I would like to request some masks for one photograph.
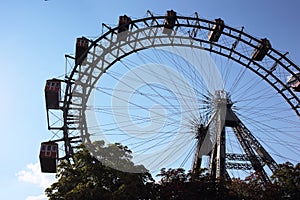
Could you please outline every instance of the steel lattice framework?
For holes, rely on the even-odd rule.
[[[187,46],[202,49],[211,53],[225,57],[235,62],[251,71],[268,83],[289,105],[296,115],[300,116],[300,99],[295,93],[286,83],[286,74],[296,75],[294,74],[300,71],[299,67],[286,57],[287,53],[282,53],[271,47],[266,54],[262,61],[257,61],[253,60],[251,54],[260,44],[261,40],[250,35],[244,32],[242,28],[239,30],[225,24],[220,39],[216,42],[212,42],[208,40],[208,36],[217,22],[199,18],[197,14],[193,17],[177,16],[174,28],[170,35],[161,33],[165,22],[165,16],[156,16],[148,11],[148,17],[134,20],[130,22],[128,32],[122,33],[118,33],[119,26],[111,28],[104,24],[106,32],[95,40],[89,40],[90,43],[87,54],[87,59],[81,64],[75,65],[71,73],[65,79],[66,87],[64,97],[61,108],[63,112],[63,127],[50,127],[50,129],[59,129],[63,134],[62,139],[64,142],[65,158],[72,158],[73,148],[79,142],[89,142],[89,134],[85,114],[88,100],[99,78],[114,64],[129,55],[148,48],[168,46]],[[229,169],[254,169],[264,174],[262,167],[265,164],[269,166],[272,171],[277,168],[277,164],[230,108],[230,104],[226,104],[228,108],[227,111],[234,119],[234,125],[230,125],[233,129],[246,154],[229,154],[223,155],[221,164],[217,165],[213,159],[218,159],[221,157],[212,156],[211,160],[212,169],[216,169],[222,167]],[[224,163],[225,155],[228,160],[250,161],[252,164],[245,164],[230,162]],[[226,177],[225,169],[221,172],[210,172],[213,173],[219,173],[218,177],[222,176]],[[199,167],[199,161],[195,159],[193,168]],[[217,144],[211,155],[217,155]],[[225,138],[221,133],[219,146]],[[198,150],[201,145],[201,136],[198,139]],[[206,123],[204,127],[210,126]],[[206,132],[202,130],[202,134]],[[254,151],[259,152],[258,155]]]

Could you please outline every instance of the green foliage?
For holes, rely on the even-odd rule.
[[[274,184],[272,184],[278,188],[279,188],[285,199],[300,199],[300,163],[294,166],[291,162],[287,162],[283,164],[280,164],[278,169],[273,173],[272,177],[271,177]]]
[[[199,172],[200,175],[196,177],[191,172],[187,173],[182,169],[162,169],[158,176],[161,176],[161,180],[159,186],[159,190],[157,199],[165,199],[182,200],[186,199],[193,200],[202,200],[220,200],[225,199],[238,200],[242,199],[259,200],[264,199],[268,200],[270,199],[274,200],[289,199],[297,200],[300,199],[300,163],[294,166],[290,163],[284,163],[286,164],[281,164],[271,177],[271,182],[264,181],[259,173],[254,173],[247,177],[243,180],[239,179],[233,179],[229,181],[223,180],[212,180],[209,175]]]
[[[71,200],[79,200],[86,199],[84,200],[107,199],[141,199],[146,198],[154,192],[150,191],[153,189],[153,181],[151,176],[148,172],[138,173],[126,173],[112,168],[105,165],[96,158],[90,155],[89,151],[84,147],[74,155],[74,162],[70,163],[66,161],[61,161],[59,166],[57,175],[58,181],[50,186],[52,187],[46,189],[46,194],[50,200],[56,200],[60,199]],[[103,142],[99,142],[98,149],[95,151],[110,153],[103,157],[101,159],[111,163],[116,162],[120,162],[124,164],[129,165],[138,172],[147,170],[142,166],[136,166],[130,161],[131,157],[130,152],[127,148],[119,144],[111,145],[105,147]]]
[[[238,199],[250,199],[254,200],[267,199],[272,199],[276,200],[285,199],[300,199],[300,164],[298,164],[294,167],[291,163],[287,162],[288,163],[280,164],[278,169],[274,171],[273,175],[271,177],[271,182],[267,183],[263,181],[258,173],[254,173],[252,174],[244,180],[237,179],[233,179],[230,185],[229,184],[229,189],[230,193]]]
[[[163,199],[182,200],[186,199],[193,200],[217,200],[228,199],[227,193],[228,193],[226,186],[227,182],[223,180],[214,180],[210,178],[207,174],[203,174],[206,170],[199,172],[199,176],[195,177],[193,173],[190,172],[186,173],[184,169],[179,168],[177,169],[162,169],[159,175],[161,178],[159,185],[159,190],[158,194],[157,199]]]
[[[140,166],[134,165],[135,164],[131,161],[132,157],[131,153],[132,154],[131,150],[129,150],[127,146],[124,146],[119,143],[111,144],[107,146],[105,146],[104,141],[96,141],[92,144],[84,147],[91,152],[93,157],[97,158],[101,163],[112,168],[117,169],[121,171],[136,173],[142,173],[147,172],[146,168],[144,166]]]
[[[137,166],[131,161],[132,157],[131,152],[127,147],[117,143],[117,144],[105,146],[104,141],[98,141],[94,143],[93,157],[87,149],[88,147],[83,147],[74,154],[74,162],[61,161],[59,166],[57,175],[58,181],[45,190],[46,194],[50,200],[93,200],[98,199],[127,200],[141,199],[164,200],[224,200],[230,199],[232,200],[249,199],[254,200],[267,199],[300,199],[300,164],[294,166],[290,163],[281,164],[278,169],[274,172],[269,183],[265,182],[258,173],[254,173],[243,180],[238,179],[226,180],[217,180],[213,179],[207,174],[205,169],[195,173],[187,172],[183,169],[167,169],[163,168],[157,176],[160,177],[160,181],[156,184],[151,176],[143,166]],[[123,164],[124,169],[129,169],[133,172],[138,173],[129,173],[117,170],[111,167],[118,167]]]

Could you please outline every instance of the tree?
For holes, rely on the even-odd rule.
[[[270,199],[276,200],[277,199],[283,199],[281,198],[281,194],[278,189],[278,188],[271,183],[266,182],[264,181],[259,173],[252,173],[251,175],[245,178],[245,180],[242,180],[238,178],[236,179],[232,179],[231,183],[228,186],[229,194],[232,198],[239,199],[249,199],[253,200]]]
[[[206,169],[200,170],[197,177],[195,177],[195,174],[190,171],[187,173],[185,173],[185,170],[181,168],[175,169],[167,169],[163,168],[158,176],[161,176],[161,179],[159,183],[159,187],[157,199],[162,199],[183,200],[187,199],[192,200],[214,200],[231,199],[233,198],[228,198],[227,181],[223,180],[215,180],[210,177],[206,172],[206,174],[202,173],[206,171]]]
[[[105,199],[142,199],[151,198],[151,195],[154,195],[154,182],[151,176],[143,166],[135,166],[131,160],[131,152],[128,148],[117,143],[112,145],[105,146],[103,141],[99,141],[94,144],[96,144],[95,153],[101,153],[101,158],[92,156],[88,150],[83,146],[75,153],[73,158],[74,162],[70,162],[63,160],[59,163],[57,175],[58,181],[54,183],[48,188],[45,191],[50,200],[64,199],[69,200],[79,200],[86,199],[84,200]],[[135,169],[137,173],[130,173],[117,170],[106,165],[100,161],[104,161],[113,165],[118,165],[121,163],[125,165],[131,166],[131,169]]]
[[[283,164],[279,164],[279,168],[275,171],[271,177],[272,180],[274,184],[273,185],[280,189],[281,192],[283,196],[282,197],[286,199],[300,199],[300,163],[294,166],[291,162],[287,162]]]
[[[193,200],[205,200],[224,199],[238,200],[242,199],[259,200],[263,199],[267,200],[271,199],[276,200],[287,199],[296,200],[300,199],[300,163],[294,166],[294,165],[288,162],[283,164],[279,164],[277,171],[276,169],[271,177],[271,182],[267,182],[262,177],[260,173],[256,172],[251,174],[243,180],[239,179],[223,180],[221,179],[217,180],[213,179],[207,174],[203,174],[203,172],[199,171],[198,176],[189,172],[185,173],[184,169],[162,169],[158,176],[161,176],[158,193],[159,195],[157,199],[163,199],[182,200],[186,199]]]
[[[213,179],[207,174],[205,169],[200,169],[198,173],[185,172],[183,168],[173,169],[167,169],[163,168],[157,176],[161,177],[160,181],[156,184],[143,165],[136,165],[131,161],[132,157],[131,152],[127,147],[118,143],[106,146],[103,141],[98,141],[93,144],[93,147],[87,146],[82,146],[74,155],[73,162],[62,160],[59,165],[57,175],[58,181],[54,183],[45,191],[50,200],[56,200],[60,199],[69,200],[79,200],[83,199],[87,200],[102,199],[124,200],[128,199],[132,200],[137,199],[168,200],[214,200],[231,199],[233,200],[246,199],[256,200],[261,199],[300,199],[300,164],[294,165],[290,163],[280,164],[278,169],[273,173],[270,183],[266,183],[261,177],[259,173],[254,173],[242,180],[238,179],[226,180],[221,179],[217,180]],[[122,169],[123,171],[117,170]]]
[[[233,179],[229,187],[229,192],[230,190],[231,195],[235,196],[239,199],[250,199],[254,200],[263,199],[272,199],[276,200],[287,199],[300,199],[300,162],[295,166],[287,161],[286,163],[278,165],[278,169],[276,169],[271,177],[271,182],[264,182],[261,177],[259,173],[254,173],[247,177],[243,180],[237,179]]]

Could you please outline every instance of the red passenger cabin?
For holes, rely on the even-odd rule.
[[[163,34],[167,34],[169,35],[171,34],[175,24],[177,16],[176,17],[176,12],[172,10],[170,10],[166,12],[166,16],[164,22],[163,31],[162,29]]]
[[[46,106],[47,109],[58,109],[60,108],[59,104],[61,96],[60,94],[61,88],[61,81],[57,79],[46,80],[45,92]]]
[[[131,18],[125,15],[123,16],[119,16],[118,32],[119,33],[126,31],[130,30],[129,29],[130,24],[131,20]]]
[[[300,72],[296,73],[294,74],[296,75],[292,75],[288,77],[288,81],[287,82],[288,86],[290,86],[294,91],[299,92],[300,92]]]
[[[78,38],[76,39],[76,43],[75,60],[75,64],[77,65],[81,65],[84,60],[86,59],[88,51],[89,41],[87,38],[81,37],[82,38]]]
[[[210,42],[218,42],[219,39],[223,31],[224,27],[224,21],[220,18],[216,19],[215,18],[215,23],[212,28],[212,29],[209,34],[208,37],[208,38]]]
[[[130,26],[131,20],[132,19],[125,15],[123,16],[119,16],[118,33],[117,37],[118,41],[126,40],[126,39],[128,35],[128,31]]]
[[[45,142],[41,143],[40,153],[39,155],[41,170],[42,172],[51,173],[56,173],[57,162],[58,158],[58,144],[54,142]]]
[[[265,56],[270,48],[271,48],[271,45],[268,39],[264,38],[263,40],[262,38],[260,42],[254,50],[252,54],[252,59],[258,61],[262,61]]]

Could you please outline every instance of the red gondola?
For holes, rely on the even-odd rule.
[[[58,144],[54,142],[45,142],[41,143],[40,153],[39,155],[41,170],[42,172],[51,173],[56,173],[57,162],[58,158]]]
[[[169,35],[171,34],[175,24],[177,16],[176,17],[176,12],[172,10],[170,10],[166,12],[166,18],[165,16],[163,31],[162,29],[163,34],[167,34]]]
[[[221,35],[224,28],[224,22],[223,20],[219,18],[220,19],[214,19],[215,23],[213,27],[208,36],[209,41],[212,42],[218,42],[219,39]]]
[[[77,65],[81,65],[84,60],[85,60],[87,56],[87,52],[89,44],[89,40],[87,38],[81,37],[83,38],[77,38],[76,41],[76,45],[75,60],[75,64]]]
[[[45,92],[46,106],[47,109],[59,109],[60,96],[61,86],[61,81],[57,79],[46,80]]]
[[[261,39],[261,41],[258,45],[254,50],[252,54],[252,59],[258,61],[262,61],[265,56],[270,48],[271,48],[271,45],[268,39],[264,38],[265,39]]]
[[[287,82],[288,86],[290,86],[294,91],[299,92],[300,92],[300,72],[296,73],[295,73],[294,77],[293,75],[289,76]]]
[[[298,81],[293,85],[292,86],[293,90],[297,92],[300,92],[300,82]]]
[[[130,30],[129,29],[129,27],[131,20],[131,18],[125,15],[123,16],[119,16],[119,19],[118,32],[119,33],[126,31]]]

